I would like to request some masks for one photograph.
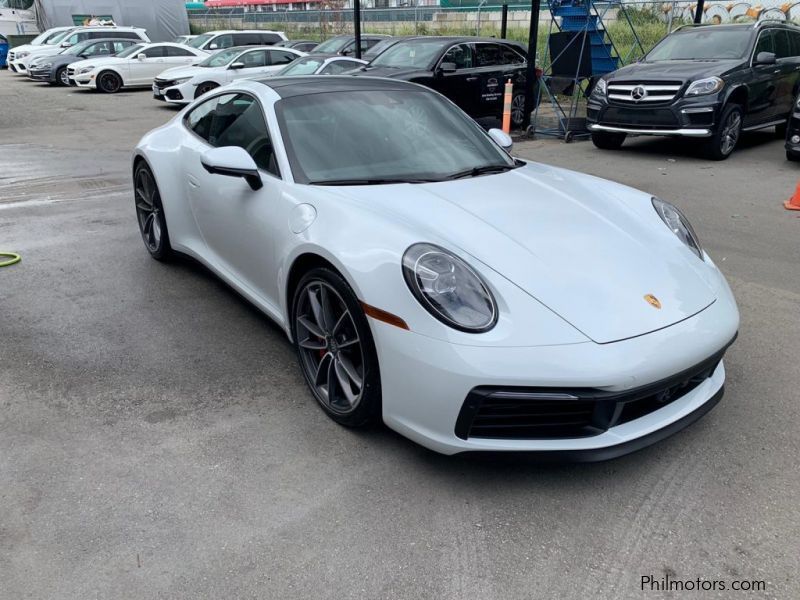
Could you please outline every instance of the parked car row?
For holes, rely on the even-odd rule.
[[[307,40],[288,40],[282,31],[214,31],[173,42],[149,42],[144,30],[135,28],[102,27],[68,29],[44,33],[24,54],[15,58],[16,72],[26,74],[31,80],[87,88],[113,94],[124,88],[151,87],[155,99],[174,104],[187,104],[216,88],[241,79],[280,75],[348,75],[392,78],[420,84],[440,92],[474,118],[499,117],[502,112],[504,84],[512,80],[516,89],[512,102],[512,124],[521,125],[524,114],[524,87],[526,76],[526,49],[522,44],[493,38],[416,36],[400,37],[365,35],[361,40],[362,59],[354,58],[355,38],[351,35],[336,36],[320,44]]]
[[[800,88],[800,26],[775,21],[760,21],[746,24],[687,26],[670,33],[641,60],[603,76],[595,86],[588,101],[587,120],[594,144],[601,149],[619,149],[628,135],[650,135],[694,138],[700,140],[709,159],[722,160],[730,156],[744,132],[774,127],[778,135],[785,136],[787,156],[790,160],[800,158],[800,108],[797,101]],[[791,118],[792,125],[787,132],[787,123]]]

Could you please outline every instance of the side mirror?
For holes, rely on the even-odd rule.
[[[231,64],[229,68],[233,70],[236,70],[245,68],[245,64],[241,62],[236,62]]]
[[[243,148],[236,146],[229,146],[210,149],[202,155],[201,163],[205,170],[210,173],[224,176],[244,178],[252,190],[262,189],[263,185],[257,166],[252,158]]]
[[[488,131],[489,135],[495,143],[496,143],[505,151],[510,154],[513,146],[513,141],[511,137],[506,133],[502,130],[497,128],[493,128]]]
[[[755,63],[761,65],[767,65],[776,64],[777,60],[776,55],[770,52],[759,52],[756,57]]]
[[[215,50],[219,48],[218,44],[214,42],[213,41],[210,45],[209,43],[208,49],[213,50]]]
[[[147,58],[145,54],[143,53],[141,53],[137,55],[137,60],[142,61],[143,61]]]
[[[68,48],[72,46],[73,44],[69,42],[64,42],[59,46],[62,48]]]
[[[83,58],[84,59],[88,58],[89,55],[84,53],[82,53],[78,55],[79,58]]]
[[[452,62],[443,62],[440,66],[440,71],[443,73],[452,73],[456,71],[457,69],[456,64]]]

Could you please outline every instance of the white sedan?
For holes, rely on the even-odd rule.
[[[649,194],[591,176],[510,157],[510,138],[497,129],[486,133],[450,101],[430,89],[398,80],[320,76],[247,79],[211,92],[141,140],[132,159],[136,212],[144,245],[160,261],[177,251],[195,257],[280,325],[293,342],[310,392],[324,411],[339,424],[359,426],[377,419],[422,445],[445,454],[479,451],[535,451],[577,460],[607,459],[652,444],[703,416],[722,398],[725,372],[721,357],[737,335],[739,315],[732,293],[683,214],[672,205]]]
[[[199,50],[175,43],[147,43],[133,46],[115,56],[85,60],[71,64],[68,69],[68,79],[79,87],[96,89],[105,93],[116,93],[124,87],[150,87],[158,74],[171,67],[192,65],[206,58],[208,54]]]
[[[177,104],[186,104],[215,88],[235,80],[272,74],[282,69],[306,53],[294,49],[278,47],[257,47],[249,46],[221,50],[210,56],[195,66],[170,68],[159,74],[153,82],[153,94],[155,99]]]

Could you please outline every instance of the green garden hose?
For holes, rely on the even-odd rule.
[[[0,252],[0,258],[5,258],[9,259],[0,261],[0,267],[5,267],[13,265],[21,261],[21,256],[18,254],[10,252]]]

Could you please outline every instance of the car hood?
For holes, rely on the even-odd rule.
[[[95,67],[93,68],[114,64],[119,64],[125,61],[126,59],[114,57],[105,57],[101,58],[82,60],[74,63],[71,65],[77,69],[81,69],[89,67]]]
[[[64,49],[57,45],[31,45],[27,47],[21,46],[12,49],[16,51],[24,50],[30,53],[30,56],[34,56],[41,55],[41,56],[58,54]]]
[[[597,343],[607,343],[648,333],[684,320],[708,307],[716,299],[707,273],[711,267],[698,259],[671,234],[652,208],[649,195],[604,180],[542,165],[531,164],[506,173],[438,183],[382,186],[377,194],[374,187],[347,187],[347,194],[373,206],[380,203],[382,211],[410,223],[416,231],[429,231],[433,242],[437,237],[467,253],[510,280]],[[662,303],[658,310],[644,298],[651,293]]]
[[[180,67],[173,67],[165,70],[158,75],[157,79],[162,80],[169,80],[187,77],[193,77],[201,73],[214,74],[219,71],[215,68],[211,68],[192,66],[182,66]]]
[[[723,75],[740,65],[743,61],[738,60],[679,60],[652,62],[642,62],[630,64],[617,70],[606,78],[610,80],[677,80],[686,81],[704,77],[717,76]]]

